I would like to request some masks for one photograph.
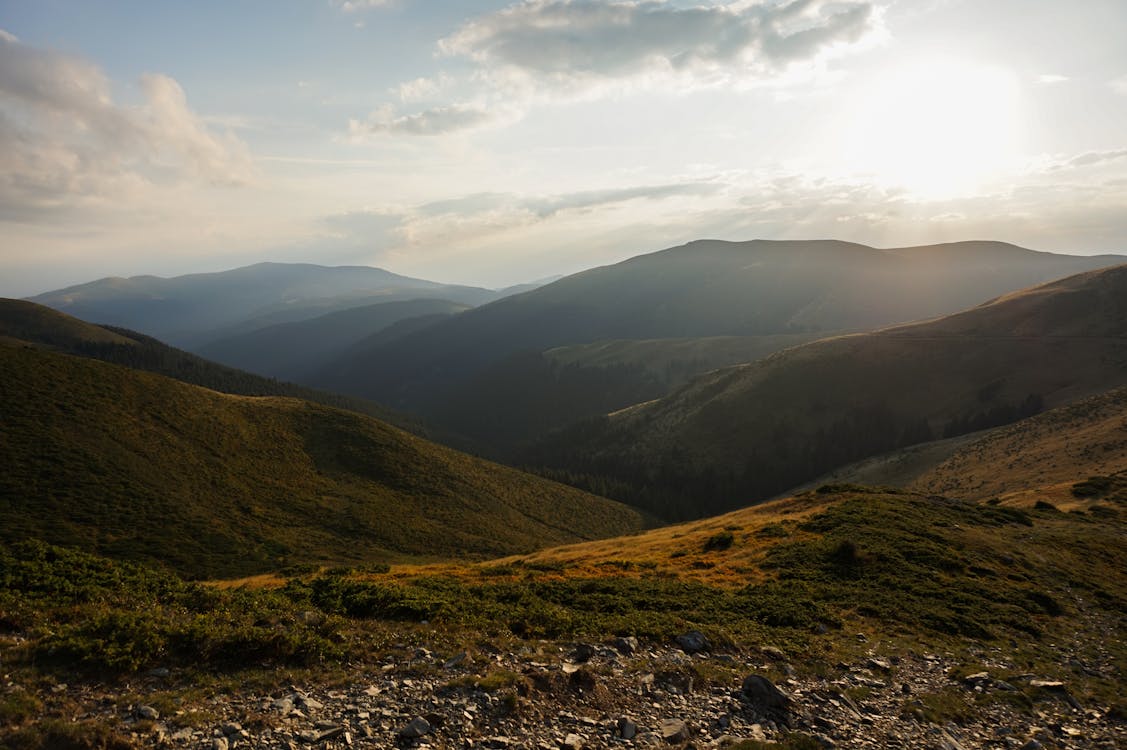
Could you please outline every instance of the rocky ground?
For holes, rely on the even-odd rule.
[[[983,672],[965,673],[965,661],[948,654],[910,653],[887,657],[858,634],[857,661],[838,664],[825,676],[799,676],[783,652],[768,647],[754,654],[723,654],[696,633],[679,637],[677,645],[640,645],[631,637],[595,644],[538,642],[504,649],[484,642],[467,651],[447,655],[409,644],[397,644],[377,663],[335,677],[259,694],[237,689],[209,695],[177,688],[177,674],[158,669],[110,691],[90,684],[56,685],[42,697],[46,711],[66,705],[69,720],[110,722],[139,746],[217,750],[249,748],[529,748],[725,747],[745,741],[784,742],[794,748],[1022,748],[1127,748],[1127,725],[1117,709],[1080,703],[1063,683],[1020,672],[1003,659],[980,655]],[[23,689],[8,678],[6,694]],[[1081,665],[1086,669],[1106,672],[1111,666]]]

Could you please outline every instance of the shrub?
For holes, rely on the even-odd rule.
[[[704,551],[720,551],[729,549],[733,546],[735,539],[731,531],[726,530],[713,535],[706,540],[704,544]]]

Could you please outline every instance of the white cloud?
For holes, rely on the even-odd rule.
[[[1119,149],[1117,150],[1095,151],[1085,152],[1077,155],[1061,158],[1049,164],[1046,171],[1053,172],[1068,169],[1076,169],[1101,165],[1127,158],[1127,149]]]
[[[392,90],[402,102],[417,102],[431,99],[450,87],[455,81],[447,74],[443,73],[435,77],[421,77],[401,83]]]
[[[1123,75],[1109,82],[1110,87],[1117,93],[1123,95],[1127,95],[1127,75]]]
[[[1069,77],[1057,74],[1042,74],[1037,79],[1039,83],[1046,85],[1052,85],[1070,81]]]
[[[715,182],[690,181],[679,183],[634,186],[544,195],[527,195],[495,192],[471,194],[409,207],[354,211],[325,218],[324,224],[331,229],[333,238],[367,244],[377,250],[399,245],[430,246],[456,237],[459,242],[516,229],[523,229],[552,220],[562,214],[586,214],[641,201],[661,201],[680,197],[691,198],[712,195],[724,189],[724,184]]]
[[[877,14],[872,4],[864,2],[826,3],[815,0],[795,0],[786,4],[750,3],[680,7],[666,2],[611,0],[530,0],[470,22],[438,44],[446,55],[467,57],[488,68],[538,81],[559,83],[627,78],[655,74],[689,74],[693,76],[730,78],[769,75],[792,63],[814,59],[838,45],[856,43],[875,27]]]
[[[113,101],[110,82],[99,68],[83,60],[25,45],[6,33],[0,37],[0,201],[5,219],[31,219],[41,213],[117,197],[157,182],[199,181],[227,185],[245,183],[251,175],[250,160],[242,143],[232,136],[213,133],[189,107],[183,90],[173,78],[156,74],[144,75],[139,84],[145,100],[141,106],[122,106]]]
[[[685,91],[705,86],[749,87],[763,82],[784,80],[792,66],[817,62],[835,51],[862,41],[880,28],[880,11],[873,3],[856,1],[792,0],[786,3],[756,2],[685,6],[657,0],[527,0],[470,21],[437,44],[441,55],[470,63],[473,72],[458,81],[448,74],[404,82],[393,91],[402,102],[432,101],[454,85],[476,93],[475,104],[448,104],[413,114],[397,114],[385,107],[367,121],[350,123],[351,134],[435,135],[511,122],[539,102],[597,98],[610,92],[644,88]]]
[[[363,121],[352,119],[349,123],[349,133],[354,138],[363,138],[367,136],[380,134],[433,136],[472,129],[488,123],[496,119],[496,115],[474,105],[453,104],[449,106],[437,107],[410,114],[396,116],[390,107],[381,108]]]

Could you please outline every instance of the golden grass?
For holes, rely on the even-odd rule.
[[[526,577],[531,573],[543,580],[571,578],[628,577],[662,577],[725,586],[742,586],[765,579],[760,566],[768,550],[780,542],[804,539],[812,535],[795,528],[798,522],[826,508],[836,498],[807,492],[799,496],[780,499],[706,519],[664,527],[632,535],[553,547],[525,555],[514,555],[474,564],[454,563],[393,565],[388,578],[407,579],[423,576],[447,576],[470,582],[484,582]],[[726,549],[706,549],[711,538],[725,534],[733,536],[731,546]]]
[[[1090,505],[1071,496],[1071,484],[1088,476],[1113,474],[1127,469],[1127,388],[1122,388],[989,432],[958,450],[947,459],[926,471],[909,484],[911,489],[969,499],[1001,498],[1008,504],[1022,506],[1033,505],[1039,499],[1047,500],[1065,509],[1086,508]]]

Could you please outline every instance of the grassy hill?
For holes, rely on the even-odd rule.
[[[398,410],[419,414],[446,428],[467,434],[481,450],[506,451],[533,430],[564,426],[552,413],[529,424],[525,409],[498,410],[495,382],[502,381],[544,404],[568,398],[564,412],[577,419],[605,405],[567,396],[576,384],[608,379],[603,390],[622,394],[612,408],[654,397],[654,381],[644,371],[592,366],[558,367],[555,357],[544,355],[542,363],[530,362],[529,356],[560,347],[572,347],[610,340],[680,339],[723,336],[766,337],[759,341],[779,347],[794,343],[785,337],[862,329],[950,313],[993,297],[1068,274],[1122,262],[1119,256],[1083,257],[1038,253],[1002,243],[979,242],[884,250],[839,241],[743,242],[698,241],[570,276],[538,289],[485,305],[376,348],[360,350],[327,365],[309,383],[329,390],[370,398]],[[496,435],[509,442],[499,446]]]
[[[302,399],[371,416],[417,434],[425,434],[426,430],[417,420],[393,412],[369,401],[320,391],[231,368],[167,345],[160,341],[126,329],[89,324],[45,306],[22,300],[0,299],[0,339],[48,347],[53,350],[113,363],[162,375],[191,384],[234,395],[255,396],[280,396]]]
[[[1004,504],[1026,506],[1045,500],[1067,511],[1088,498],[1083,489],[1077,490],[1078,478],[1105,477],[1127,471],[1127,388],[1121,388],[1074,402],[1009,425],[982,432],[916,446],[867,459],[833,471],[812,483],[856,483],[898,487],[973,500],[1001,499]]]
[[[643,525],[642,515],[624,506],[443,448],[367,417],[295,399],[231,396],[110,364],[7,342],[0,346],[0,450],[6,463],[0,479],[0,538],[6,543],[33,537],[120,558],[159,561],[182,573],[213,576],[246,573],[301,562],[365,562],[417,557],[493,556],[561,542],[627,532]]]
[[[553,467],[580,481],[584,474],[631,488],[615,494],[667,518],[698,517],[761,500],[848,463],[902,447],[999,425],[1124,384],[1127,374],[1127,267],[1122,266],[1075,276],[997,300],[947,318],[814,342],[778,353],[756,363],[721,370],[700,378],[664,399],[627,409],[563,432],[529,455],[528,464]]]

